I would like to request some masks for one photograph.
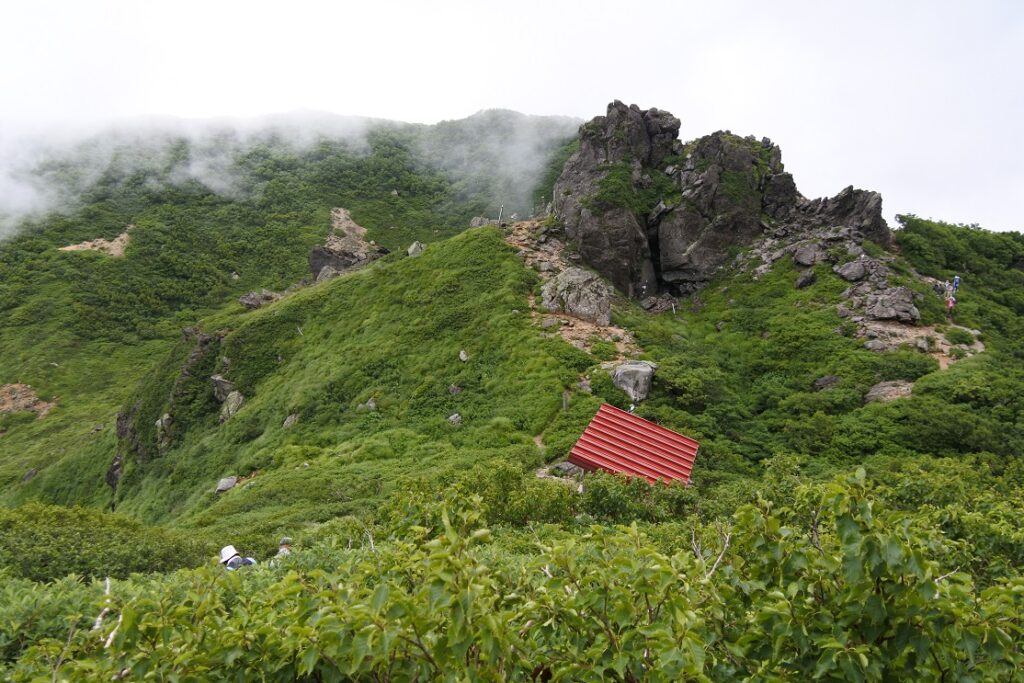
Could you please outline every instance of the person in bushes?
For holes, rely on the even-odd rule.
[[[254,558],[248,557],[243,558],[237,551],[233,545],[228,545],[220,550],[220,563],[224,565],[230,572],[244,566],[255,565],[256,561]]]
[[[282,537],[279,543],[279,549],[276,555],[279,558],[287,556],[291,554],[291,550],[292,540],[290,537]]]

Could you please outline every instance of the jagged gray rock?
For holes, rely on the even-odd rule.
[[[449,423],[454,426],[460,426],[462,423],[462,419],[460,414],[454,413],[447,418]]]
[[[407,248],[407,255],[411,257],[416,256],[422,253],[426,248],[426,244],[419,241],[415,241]]]
[[[884,290],[867,296],[866,309],[866,314],[876,320],[888,320],[892,319],[908,323],[916,323],[920,318],[920,313],[914,304],[914,292],[908,288],[901,286]]]
[[[261,289],[263,290],[250,292],[240,297],[238,301],[242,305],[249,310],[253,310],[281,298],[281,295],[266,289]]]
[[[299,416],[296,414],[289,414],[284,421],[282,425],[284,429],[288,429],[298,422]]]
[[[231,476],[220,479],[218,482],[215,492],[219,494],[229,490],[235,486],[238,480],[238,476]]]
[[[864,348],[871,351],[880,352],[887,351],[888,347],[885,343],[880,340],[876,339],[872,339],[864,343]]]
[[[164,451],[170,444],[172,435],[171,430],[174,421],[172,415],[165,413],[155,422],[156,430],[156,436],[159,451]]]
[[[216,400],[223,403],[227,398],[229,394],[235,390],[234,383],[218,374],[210,376],[211,383],[213,387],[213,392]]]
[[[833,271],[845,280],[852,282],[856,282],[862,280],[867,274],[867,270],[865,266],[865,260],[858,259],[833,268]]]
[[[642,110],[615,100],[605,114],[580,127],[580,148],[566,163],[554,188],[553,211],[565,226],[566,239],[577,244],[583,260],[627,294],[642,299],[664,290],[685,295],[701,288],[727,260],[733,247],[748,247],[765,234],[796,240],[815,231],[831,230],[859,256],[859,241],[866,238],[886,247],[891,239],[882,215],[880,194],[847,188],[833,198],[808,200],[801,196],[791,175],[784,171],[780,149],[768,139],[743,138],[722,130],[684,145],[676,139],[680,123],[673,115],[656,109]],[[784,251],[805,267],[833,258],[826,250],[809,248]],[[639,197],[651,197],[652,204],[638,206]],[[681,160],[664,163],[670,153]],[[658,190],[652,199],[651,188]]]
[[[238,412],[244,403],[244,397],[239,391],[234,390],[227,395],[222,405],[219,418],[220,423],[224,423]]]
[[[649,361],[628,361],[615,367],[612,373],[612,380],[614,385],[625,392],[633,402],[639,402],[647,398],[651,389],[654,375],[658,365]]]
[[[865,396],[865,403],[889,401],[906,397],[912,394],[913,383],[902,380],[879,382],[871,387]]]
[[[571,266],[549,280],[542,288],[542,307],[551,312],[563,312],[605,326],[610,324],[612,290],[596,273]]]

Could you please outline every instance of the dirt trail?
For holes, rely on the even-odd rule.
[[[945,369],[960,359],[954,354],[954,349],[959,349],[958,353],[965,357],[986,351],[984,343],[977,339],[981,332],[957,325],[946,326],[947,330],[957,329],[964,330],[976,338],[973,344],[953,344],[934,326],[914,326],[891,321],[865,320],[860,323],[862,337],[878,339],[891,348],[906,345],[910,347],[923,349],[923,340],[930,339],[927,352],[938,361],[940,369]]]
[[[592,350],[594,341],[603,341],[613,343],[617,352],[616,360],[620,361],[639,352],[639,348],[631,334],[627,330],[611,325],[604,326],[561,312],[545,312],[532,293],[528,298],[532,317],[546,333],[557,334],[569,343],[588,352]],[[536,269],[542,280],[546,281],[563,270],[576,264],[565,256],[566,246],[560,239],[543,233],[543,225],[540,221],[532,220],[512,224],[505,236],[505,240],[511,245],[519,249],[519,253],[527,265]]]
[[[60,251],[83,251],[88,250],[97,251],[115,257],[119,257],[123,256],[130,241],[130,231],[136,226],[132,225],[128,225],[120,235],[112,240],[101,239],[89,240],[80,243],[59,248]]]

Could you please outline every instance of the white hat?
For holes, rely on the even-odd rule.
[[[234,557],[239,555],[239,554],[233,545],[228,545],[221,549],[220,554],[220,563],[224,564]]]

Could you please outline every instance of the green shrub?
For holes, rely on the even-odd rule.
[[[145,526],[129,518],[85,508],[68,508],[31,503],[17,508],[0,510],[0,546],[5,550],[0,556],[0,569],[5,568],[15,576],[38,581],[47,581],[74,574],[88,578],[123,577],[134,572],[163,572],[180,567],[195,566],[207,559],[215,550],[211,544],[190,539],[179,533]]]

